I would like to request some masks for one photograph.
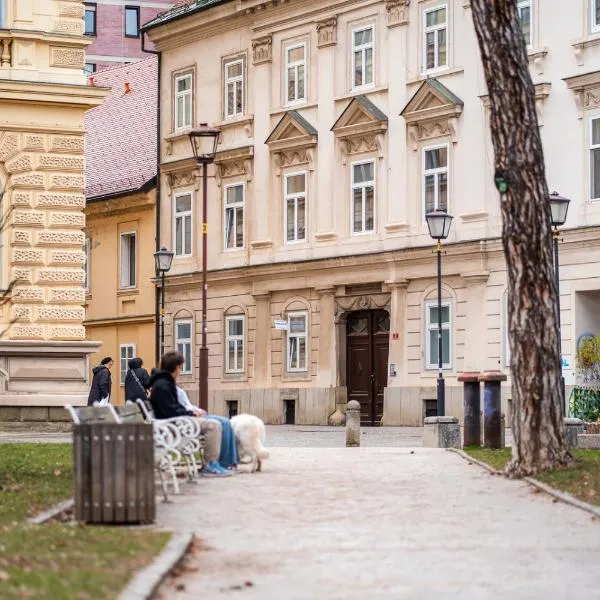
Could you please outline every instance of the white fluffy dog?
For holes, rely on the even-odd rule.
[[[261,471],[262,465],[262,460],[266,459],[270,456],[269,451],[264,448],[263,444],[265,440],[265,427],[263,421],[255,416],[247,414],[240,414],[231,418],[231,423],[235,436],[241,463],[251,463],[251,472]]]

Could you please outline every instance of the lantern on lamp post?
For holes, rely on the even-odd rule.
[[[161,358],[164,354],[165,336],[165,275],[170,269],[172,264],[174,253],[163,246],[160,250],[154,253],[156,274],[157,272],[161,277],[161,301],[160,320]]]

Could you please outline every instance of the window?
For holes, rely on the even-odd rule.
[[[97,71],[97,67],[96,63],[85,63],[84,68],[84,74],[89,76]]]
[[[285,176],[285,199],[286,229],[285,238],[287,242],[298,242],[306,240],[306,172],[289,174]]]
[[[437,209],[448,211],[448,145],[425,148],[423,154],[423,184],[424,206],[425,215]]]
[[[352,35],[353,61],[353,88],[359,88],[374,85],[374,27],[368,27],[363,29],[353,30]]]
[[[135,344],[121,344],[120,347],[120,381],[121,385],[124,385],[125,379],[128,369],[128,362],[135,357],[136,352],[136,348]]]
[[[226,318],[226,373],[244,373],[244,316],[231,316]]]
[[[192,74],[185,74],[175,78],[175,100],[174,102],[175,108],[174,112],[175,126],[176,131],[192,127]]]
[[[532,48],[532,0],[521,0],[518,4],[518,11],[522,29],[526,44],[528,48]]]
[[[175,249],[175,256],[180,257],[192,256],[192,197],[190,193],[186,193],[175,197],[174,204],[174,227]]]
[[[4,27],[5,10],[4,5],[4,0],[0,0],[0,28]]]
[[[179,319],[175,321],[175,347],[177,351],[184,355],[185,361],[181,371],[184,374],[192,374],[192,319]]]
[[[306,100],[306,87],[305,83],[306,73],[306,45],[304,43],[286,48],[286,104],[292,104]]]
[[[590,196],[591,200],[600,200],[600,118],[593,118],[591,122],[590,166],[591,180]]]
[[[590,0],[591,8],[591,29],[594,33],[600,31],[600,0]]]
[[[438,368],[438,334],[439,330],[438,319],[438,308],[437,301],[426,304],[426,326],[427,330],[426,337],[426,351],[427,369],[433,369]],[[451,356],[450,352],[451,346],[451,329],[450,324],[451,318],[450,309],[450,305],[447,301],[442,303],[441,315],[442,317],[442,352],[443,368],[450,368],[451,364]]]
[[[443,5],[424,12],[424,70],[433,70],[447,67],[447,6]]]
[[[352,165],[351,202],[351,230],[353,234],[369,233],[374,231],[374,209],[375,187],[375,161],[369,161],[367,162],[355,163]]]
[[[229,186],[225,186],[225,233],[224,237],[226,250],[243,248],[244,244],[244,187],[242,183]]]
[[[244,63],[243,59],[238,59],[232,61],[226,62],[224,66],[225,74],[225,87],[224,91],[225,97],[225,118],[234,118],[243,115],[244,111]]]
[[[90,286],[91,264],[91,242],[90,238],[86,238],[83,249],[85,256],[84,261],[85,259],[84,268],[85,272],[84,289],[86,290],[86,294],[90,292]]]
[[[125,6],[125,36],[139,38],[140,15],[140,11],[139,7],[131,7]]]
[[[291,372],[303,371],[307,371],[307,312],[288,313],[287,355],[287,370]]]
[[[136,287],[136,233],[126,233],[121,235],[121,263],[120,286],[122,288],[132,288]]]
[[[96,3],[84,3],[85,10],[84,15],[84,34],[89,35],[96,35],[97,31],[96,16]]]

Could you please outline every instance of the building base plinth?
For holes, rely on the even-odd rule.
[[[458,418],[449,416],[443,417],[428,417],[424,419],[423,447],[436,448],[461,448],[461,432]]]

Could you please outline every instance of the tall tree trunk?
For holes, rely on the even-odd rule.
[[[503,220],[503,243],[508,273],[508,319],[512,369],[513,412],[512,421],[514,441],[511,461],[506,470],[512,476],[532,475],[541,471],[566,465],[573,459],[565,445],[562,407],[564,403],[558,340],[557,290],[554,280],[550,212],[542,146],[538,127],[534,89],[529,71],[527,52],[518,14],[516,0],[471,0],[471,8],[484,68],[490,103],[491,135],[495,152],[496,184],[499,190]]]

